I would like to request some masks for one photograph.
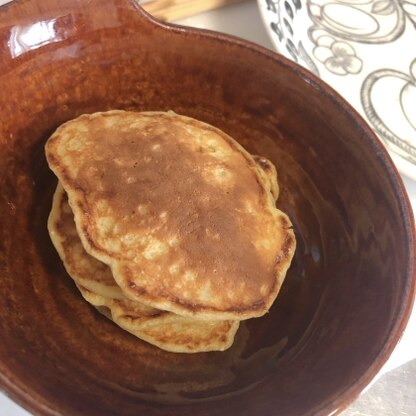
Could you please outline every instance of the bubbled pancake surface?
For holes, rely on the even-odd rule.
[[[67,196],[60,182],[58,182],[53,198],[51,210],[48,219],[48,229],[50,237],[68,273],[76,283],[78,285],[100,296],[107,297],[113,299],[124,299],[126,298],[115,281],[110,268],[103,263],[87,253],[81,242],[75,225],[73,212],[69,205]],[[266,174],[273,197],[277,200],[278,194],[278,188],[276,170],[275,166],[268,159],[258,156],[253,156],[260,169]]]
[[[117,283],[128,296],[149,306],[187,316],[194,316],[205,319],[244,319],[264,315],[275,299],[294,252],[295,239],[289,218],[276,208],[267,181],[251,156],[228,135],[210,125],[173,113],[112,111],[82,116],[61,126],[46,143],[46,154],[50,167],[58,177],[67,193],[79,235],[87,252],[109,266]]]

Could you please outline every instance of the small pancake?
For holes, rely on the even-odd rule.
[[[203,319],[244,319],[264,315],[276,297],[295,249],[294,234],[288,217],[276,208],[268,181],[251,156],[231,138],[220,130],[199,121],[172,113],[111,111],[82,116],[61,126],[45,144],[48,163],[63,185],[74,213],[76,226],[83,245],[88,253],[111,267],[112,273],[123,293],[143,304],[185,316],[193,316]]]
[[[208,321],[178,316],[172,313],[162,311],[128,300],[109,299],[98,295],[78,285],[78,287],[83,297],[103,314],[123,329],[141,339],[166,351],[180,353],[192,353],[214,351],[223,351],[229,348],[232,344],[239,325],[239,321]]]
[[[239,321],[199,321],[195,319],[182,317],[169,312],[163,311],[129,300],[123,295],[112,276],[110,268],[87,253],[83,247],[76,230],[73,215],[63,187],[59,183],[54,195],[51,213],[48,220],[48,228],[52,241],[58,252],[68,273],[76,283],[84,298],[106,316],[122,328],[130,332],[139,338],[168,351],[175,352],[184,352],[223,351],[232,345],[234,337],[239,325]]]

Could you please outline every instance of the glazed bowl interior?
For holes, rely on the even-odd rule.
[[[335,413],[350,403],[376,374],[398,341],[408,317],[414,292],[413,221],[410,206],[397,173],[383,148],[356,113],[343,100],[319,80],[283,58],[254,45],[217,34],[164,25],[149,18],[133,0],[67,0],[21,0],[0,8],[0,274],[2,293],[0,297],[0,381],[2,389],[35,414],[50,415],[222,415],[325,415]],[[47,138],[62,122],[82,114],[111,109],[172,110],[210,123],[228,132],[250,152],[268,157],[277,166],[281,193],[277,206],[290,215],[297,237],[297,252],[278,299],[267,316],[243,322],[232,347],[224,353],[170,354],[144,343],[113,325],[84,302],[64,269],[50,241],[46,226],[56,180],[45,162],[44,145]]]

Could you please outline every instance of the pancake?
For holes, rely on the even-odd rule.
[[[100,296],[116,299],[125,299],[125,297],[115,281],[110,268],[106,265],[87,253],[82,244],[77,232],[74,220],[74,215],[69,205],[67,196],[61,184],[58,182],[56,190],[54,194],[51,211],[48,220],[48,230],[52,241],[68,273],[77,284],[94,293]],[[277,201],[278,191],[276,169],[272,163],[268,159],[258,156],[253,156],[261,170],[263,170],[267,177],[269,182],[269,188]]]
[[[58,183],[54,196],[51,212],[48,221],[48,228],[51,239],[59,254],[68,273],[72,277],[84,298],[102,313],[121,327],[141,339],[168,351],[175,352],[186,352],[223,351],[232,345],[234,337],[239,325],[239,321],[212,321],[181,317],[170,312],[162,311],[130,300],[123,295],[115,281],[108,266],[88,254],[83,247],[75,226],[74,218],[63,187]]]
[[[67,272],[76,283],[78,285],[100,296],[116,299],[125,299],[124,295],[119,287],[116,283],[109,267],[87,253],[84,248],[77,232],[71,207],[69,206],[67,196],[61,184],[58,183],[53,199],[51,211],[48,220],[48,229],[50,237],[62,261]]]
[[[214,351],[223,351],[229,348],[232,344],[239,325],[239,321],[214,321],[198,320],[193,318],[181,317],[172,313],[159,310],[128,300],[109,299],[98,295],[78,285],[81,295],[102,313],[123,329],[141,339],[166,351],[180,353],[192,353]]]
[[[260,316],[266,313],[277,295],[295,249],[294,235],[289,218],[276,208],[267,177],[254,160],[238,143],[221,131],[204,123],[172,113],[111,111],[82,116],[61,126],[46,143],[46,155],[50,166],[67,192],[79,236],[87,252],[110,267],[117,284],[126,296],[151,307],[201,319],[237,320]]]

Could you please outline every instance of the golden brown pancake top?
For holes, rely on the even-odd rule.
[[[287,216],[276,209],[264,175],[249,154],[228,136],[219,130],[198,121],[170,113],[139,113],[114,111],[83,116],[60,127],[46,145],[48,162],[67,192],[80,236],[87,251],[111,267],[114,276],[121,289],[146,304],[185,315],[198,315],[202,317],[245,318],[264,314],[274,300],[293,253],[294,237]]]

